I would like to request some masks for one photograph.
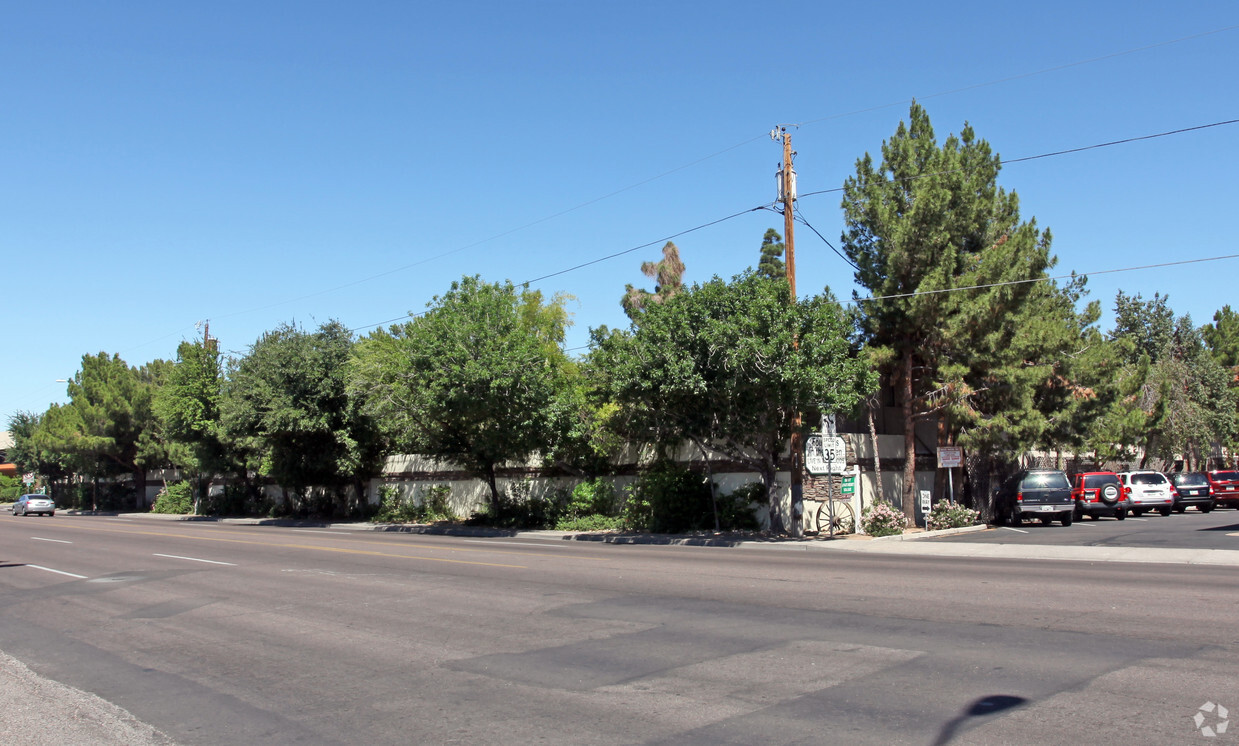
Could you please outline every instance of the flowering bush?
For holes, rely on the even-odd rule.
[[[979,517],[978,511],[956,504],[941,502],[932,508],[927,518],[927,530],[936,530],[969,526],[978,523]]]
[[[907,520],[904,514],[885,501],[877,501],[864,509],[861,521],[862,528],[866,534],[874,537],[901,534],[907,525]]]

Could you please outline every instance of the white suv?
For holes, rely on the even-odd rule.
[[[1169,480],[1162,472],[1142,470],[1118,473],[1130,501],[1130,511],[1133,516],[1141,516],[1145,511],[1157,510],[1164,516],[1169,516],[1174,506],[1174,491]]]

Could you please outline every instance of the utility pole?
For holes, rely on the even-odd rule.
[[[791,302],[794,306],[797,302],[795,270],[794,229],[793,209],[796,198],[796,177],[792,161],[794,153],[791,147],[791,135],[785,126],[771,131],[772,139],[782,138],[783,154],[782,166],[778,173],[779,198],[783,206],[786,274],[790,290]],[[791,535],[797,537],[803,536],[803,516],[804,508],[803,497],[804,437],[802,433],[802,414],[797,410],[792,417],[791,427],[792,431],[790,443]],[[793,338],[793,346],[798,348],[798,339]]]

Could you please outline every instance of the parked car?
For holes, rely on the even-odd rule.
[[[1173,487],[1165,475],[1156,471],[1142,470],[1118,473],[1125,487],[1130,504],[1130,513],[1137,517],[1150,510],[1157,510],[1164,516],[1170,516],[1174,503]]]
[[[1003,482],[994,495],[994,513],[1011,526],[1019,526],[1025,517],[1037,517],[1046,525],[1057,519],[1065,526],[1070,526],[1074,517],[1075,502],[1072,496],[1072,485],[1066,474],[1062,471],[1046,469],[1028,469],[1018,472]]]
[[[1111,471],[1081,472],[1075,475],[1072,481],[1072,495],[1075,506],[1075,517],[1079,519],[1086,515],[1096,520],[1101,515],[1112,516],[1118,520],[1124,520],[1131,507],[1123,485],[1117,474]]]
[[[1202,472],[1178,472],[1168,475],[1175,491],[1174,502],[1174,510],[1181,513],[1185,511],[1187,507],[1194,506],[1201,512],[1208,513],[1215,507],[1214,491],[1209,482],[1207,475]]]
[[[1226,506],[1239,508],[1239,471],[1231,470],[1214,470],[1206,473],[1209,482],[1214,491],[1215,505],[1220,506]]]
[[[55,504],[47,495],[39,494],[26,494],[19,497],[13,504],[12,509],[13,515],[20,515],[24,516],[34,513],[54,517],[55,511]]]

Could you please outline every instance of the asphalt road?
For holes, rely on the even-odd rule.
[[[1056,522],[1047,527],[1036,521],[1025,520],[1020,527],[998,527],[990,531],[930,539],[937,542],[996,543],[1024,545],[1126,547],[1239,550],[1239,509],[1215,509],[1206,515],[1191,507],[1185,512],[1162,516],[1157,513],[1147,513],[1138,518],[1130,516],[1122,521],[1107,517],[1095,519],[1085,518],[1065,528]]]
[[[98,697],[135,722],[178,743],[968,743],[1226,743],[1234,734],[1206,740],[1193,720],[1206,701],[1237,708],[1239,582],[1233,567],[896,556],[834,551],[826,543],[734,548],[622,546],[518,538],[482,539],[70,516],[23,519],[0,517],[0,648],[41,678]],[[1217,726],[1216,708],[1202,722]]]

